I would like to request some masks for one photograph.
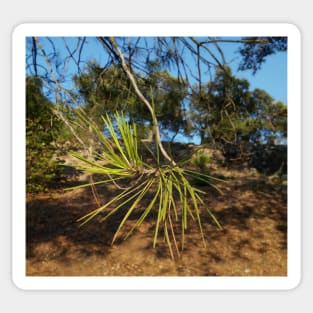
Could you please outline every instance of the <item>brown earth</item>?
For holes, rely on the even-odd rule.
[[[133,235],[126,240],[119,240],[112,246],[111,241],[122,215],[118,214],[101,223],[96,219],[80,228],[77,219],[95,208],[97,204],[90,188],[64,192],[62,186],[46,194],[27,195],[27,211],[26,274],[32,276],[287,276],[287,186],[278,181],[274,182],[265,177],[248,170],[239,170],[220,169],[219,174],[227,178],[228,182],[220,185],[224,192],[223,197],[208,187],[201,187],[206,193],[205,201],[223,226],[224,230],[218,230],[209,217],[204,212],[202,217],[205,236],[205,247],[202,241],[196,224],[190,224],[186,236],[185,249],[175,261],[171,259],[167,246],[160,237],[156,248],[152,247],[155,221],[152,215]],[[116,192],[113,186],[98,187],[99,199],[105,201]],[[136,213],[124,227],[131,227],[136,220]],[[82,183],[77,181],[70,184]]]

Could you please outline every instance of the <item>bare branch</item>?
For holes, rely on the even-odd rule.
[[[227,64],[226,63],[226,59],[224,54],[219,44],[217,43],[219,43],[214,37],[214,44],[220,54],[220,55],[222,59],[223,65]]]
[[[116,51],[120,59],[123,69],[127,75],[136,93],[139,98],[145,105],[148,109],[151,115],[153,123],[153,128],[155,136],[155,139],[159,147],[161,152],[166,159],[173,165],[175,166],[176,164],[174,160],[170,157],[164,148],[161,141],[160,135],[160,131],[157,118],[156,117],[155,113],[152,106],[149,102],[144,96],[140,90],[137,84],[136,80],[134,76],[129,69],[127,65],[123,54],[119,48],[114,38],[110,36],[110,41],[112,45]]]
[[[222,64],[211,50],[212,49],[210,49],[201,42],[197,41],[194,37],[190,37],[190,38],[196,45],[201,47],[206,50],[218,65],[225,73],[229,76],[227,71],[226,70],[224,65]]]
[[[34,37],[32,37],[32,60],[35,73],[35,76],[38,76],[37,63],[37,48],[36,41]]]

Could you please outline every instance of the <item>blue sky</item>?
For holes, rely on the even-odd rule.
[[[230,66],[234,75],[238,77],[247,79],[250,83],[250,89],[252,90],[256,88],[264,89],[266,91],[277,101],[281,101],[287,104],[287,52],[281,52],[267,57],[260,70],[253,76],[252,71],[237,71],[241,56],[236,52],[239,46],[238,44],[228,43],[221,43],[219,44],[222,49],[226,59]],[[106,58],[102,45],[94,38],[87,38],[88,44],[84,47],[83,56],[84,61],[92,60],[93,59],[103,65],[106,63]],[[55,43],[55,47],[60,53],[60,61],[67,53],[67,52],[64,46],[64,41],[62,37],[52,38]],[[67,68],[68,80],[74,74],[76,74],[77,69],[74,64],[68,63]],[[67,37],[66,42],[72,50],[75,46],[77,41],[76,38],[71,37]],[[46,49],[51,51],[51,46],[45,38],[40,38],[41,41]],[[233,37],[231,38],[235,39],[237,38]]]
[[[254,75],[252,75],[252,71],[237,71],[239,59],[235,60],[231,65],[233,72],[237,77],[242,78],[246,78],[250,83],[250,89],[260,88],[265,90],[277,101],[281,101],[287,105],[287,52],[280,52],[276,54],[269,56],[263,64],[260,70]],[[234,48],[229,47],[230,53]],[[224,49],[227,51],[227,48]]]
[[[250,90],[257,89],[255,88],[264,89],[268,93],[277,101],[281,101],[287,105],[287,52],[280,52],[273,55],[268,56],[265,61],[262,65],[261,69],[257,71],[255,75],[252,74],[252,71],[247,70],[245,71],[238,71],[238,68],[241,58],[240,54],[237,51],[240,45],[236,43],[219,43],[219,45],[222,49],[229,66],[230,66],[234,75],[239,78],[244,78],[248,80],[250,84]],[[241,39],[234,37],[225,37],[228,39]],[[218,53],[215,54],[218,56]]]

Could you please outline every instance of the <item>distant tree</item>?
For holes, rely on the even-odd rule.
[[[285,105],[280,102],[276,103],[270,95],[264,91],[259,89],[249,91],[250,83],[244,79],[238,79],[232,75],[230,68],[226,68],[225,72],[218,69],[214,80],[202,86],[200,95],[199,89],[195,88],[191,99],[191,108],[190,113],[195,129],[199,134],[201,138],[201,143],[210,142],[238,143],[251,142],[265,142],[274,140],[287,136],[287,109]]]
[[[83,106],[85,110],[99,126],[103,123],[101,116],[107,114],[111,114],[117,111],[127,111],[131,118],[135,111],[141,110],[135,106],[140,104],[132,90],[129,82],[125,74],[119,65],[113,65],[107,68],[102,67],[94,61],[90,61],[87,65],[82,73],[74,76],[74,80],[78,89],[78,91],[82,99]]]
[[[146,99],[150,100],[151,87],[153,91],[156,112],[160,128],[165,136],[167,131],[174,137],[177,132],[190,133],[191,120],[187,118],[188,98],[191,94],[194,102],[196,93],[200,93],[198,106],[201,107],[204,95],[203,88],[212,88],[204,85],[208,78],[211,83],[219,77],[220,81],[220,96],[223,88],[227,91],[226,98],[219,101],[219,105],[227,106],[220,101],[228,102],[232,91],[226,85],[233,79],[225,77],[229,75],[227,67],[227,61],[220,43],[236,44],[241,57],[240,70],[252,70],[254,74],[262,65],[269,56],[279,52],[287,51],[287,37],[246,37],[236,38],[210,37],[190,37],[119,37],[114,39],[107,37],[79,37],[70,39],[62,38],[43,38],[29,37],[27,41],[27,71],[42,78],[49,87],[49,92],[55,91],[57,102],[68,103],[75,106],[83,104],[85,108],[97,123],[101,123],[101,114],[121,110],[127,113],[129,119],[139,124],[144,132],[151,121],[150,113],[143,101],[136,93],[122,65],[121,58],[121,53],[130,71],[136,79],[138,87]],[[203,129],[200,135],[209,138],[205,133],[209,130],[213,131],[217,125],[221,126],[227,119],[222,116],[208,119],[217,119],[216,125],[207,126],[208,116],[200,116],[197,122],[201,124]],[[89,55],[84,54],[91,42],[98,45],[100,53],[102,48],[104,63],[100,65],[90,59]],[[74,80],[77,88],[69,89],[67,83],[71,77],[66,77],[67,70],[76,66],[77,70]],[[64,48],[62,54],[57,50],[61,42]],[[77,89],[82,101],[75,97]],[[223,114],[231,114],[230,106]],[[87,67],[82,72],[82,65],[87,63]],[[217,89],[217,82],[213,83]]]
[[[287,106],[280,101],[274,101],[272,97],[268,95],[267,91],[256,89],[251,93],[251,112],[256,112],[250,115],[246,122],[251,127],[255,129],[255,132],[251,134],[250,141],[254,142],[269,143],[273,143],[286,142],[287,138]]]
[[[239,66],[239,70],[252,70],[254,74],[260,69],[262,65],[265,61],[267,57],[278,52],[286,52],[288,43],[287,42],[287,37],[244,37],[242,45],[239,49],[239,53],[242,55],[242,60]]]
[[[56,150],[54,145],[51,144],[59,141],[62,130],[66,132],[64,126],[52,111],[54,104],[47,99],[43,94],[42,89],[42,82],[40,78],[34,77],[27,77],[26,80],[26,186],[28,192],[46,191],[50,182],[57,178],[61,173],[60,163],[57,159],[53,160],[53,157]]]
[[[117,65],[113,65],[108,68],[103,68],[95,62],[90,62],[82,73],[74,77],[79,93],[82,98],[83,107],[85,111],[97,124],[100,127],[103,123],[101,116],[106,114],[110,115],[117,111],[123,111],[130,120],[142,126],[141,133],[143,135],[151,130],[152,122],[150,113],[131,87],[130,83],[121,67]],[[183,82],[172,76],[166,71],[162,71],[159,66],[151,62],[149,68],[149,72],[147,76],[143,78],[137,75],[138,84],[142,92],[149,101],[153,101],[155,105],[155,113],[157,117],[164,135],[171,133],[175,136],[183,127],[184,123],[184,118],[182,109],[182,104],[187,94],[187,89]]]
[[[186,133],[187,131],[187,122],[186,117],[184,114],[184,102],[188,94],[188,90],[186,82],[173,76],[166,70],[162,70],[160,64],[157,62],[150,62],[148,69],[148,75],[146,75],[142,89],[146,98],[153,102],[156,116],[158,120],[162,134],[172,141],[180,131]],[[150,116],[148,118],[150,121]]]

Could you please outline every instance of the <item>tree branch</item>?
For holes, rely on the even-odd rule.
[[[156,117],[155,113],[152,106],[149,102],[144,96],[140,90],[137,84],[136,80],[134,76],[131,72],[127,65],[123,54],[119,48],[114,38],[110,36],[110,41],[112,46],[113,46],[117,53],[120,59],[121,63],[123,69],[127,75],[135,91],[135,92],[139,98],[145,105],[148,109],[151,115],[153,124],[153,129],[155,136],[156,143],[157,143],[163,156],[174,166],[176,165],[175,161],[170,157],[164,148],[160,137],[160,131],[157,118]]]

